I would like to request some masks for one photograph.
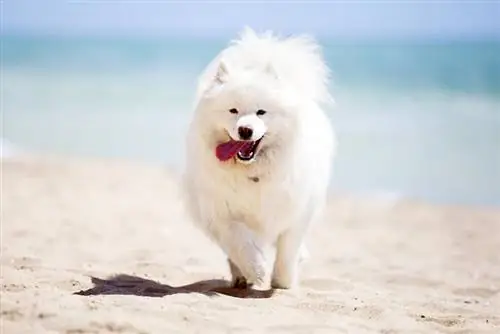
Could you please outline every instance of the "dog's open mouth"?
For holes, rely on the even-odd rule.
[[[246,144],[238,151],[237,156],[239,160],[246,161],[250,161],[255,157],[257,150],[258,147],[262,138],[260,140],[254,141],[246,142]]]
[[[227,142],[220,144],[216,147],[216,155],[219,160],[224,161],[228,160],[236,156],[240,161],[245,162],[250,162],[254,159],[258,149],[260,143],[262,139],[262,137],[256,141],[241,141],[231,140]]]

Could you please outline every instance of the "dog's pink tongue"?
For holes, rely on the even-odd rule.
[[[238,141],[230,140],[230,141],[220,144],[216,147],[216,155],[219,160],[224,161],[230,159],[235,155],[244,147],[248,144],[244,141]]]

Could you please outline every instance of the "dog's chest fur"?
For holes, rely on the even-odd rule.
[[[247,171],[243,169],[230,169],[222,168],[211,174],[211,179],[203,178],[204,185],[199,184],[203,193],[199,193],[197,200],[202,217],[211,217],[216,224],[229,224],[234,221],[241,222],[262,236],[273,238],[280,233],[290,225],[292,217],[296,217],[299,208],[296,204],[301,202],[298,198],[294,198],[292,194],[300,194],[296,191],[290,191],[291,182],[283,181],[283,176],[259,173],[251,169]]]

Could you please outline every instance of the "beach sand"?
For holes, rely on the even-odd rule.
[[[313,227],[308,237],[310,258],[302,267],[300,288],[294,291],[266,290],[238,291],[226,287],[229,274],[223,253],[190,224],[183,212],[175,177],[168,169],[120,161],[49,157],[16,157],[2,161],[1,319],[2,333],[243,333],[247,332],[300,333],[500,333],[500,209],[433,205],[407,200],[390,200],[332,195],[324,220]]]

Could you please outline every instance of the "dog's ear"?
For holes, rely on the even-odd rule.
[[[217,84],[222,84],[227,81],[228,71],[227,66],[224,61],[220,61],[216,74],[214,79]]]

